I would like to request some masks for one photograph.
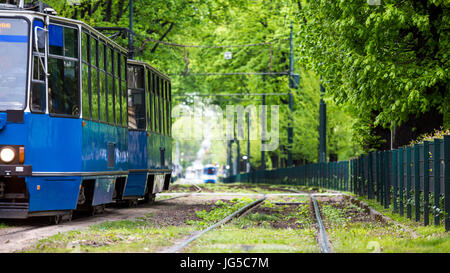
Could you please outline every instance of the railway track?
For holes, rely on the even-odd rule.
[[[280,196],[280,194],[264,194],[261,198],[227,216],[220,221],[201,231],[195,233],[185,240],[161,252],[166,253],[171,253],[180,252],[190,244],[208,232],[225,224],[232,220],[246,215],[263,203],[268,197],[273,195],[275,197]],[[314,213],[310,216],[314,217],[318,227],[317,230],[317,242],[322,253],[327,253],[331,252],[331,249],[326,231],[320,216],[320,206],[314,196],[334,195],[336,194],[313,194],[290,190],[285,190],[295,196],[308,196],[310,204],[314,209]],[[17,229],[0,235],[0,243],[8,243],[12,244],[15,240],[22,239],[21,237],[31,237],[30,234],[38,234],[52,228],[61,229],[61,230],[70,228],[73,225],[65,225],[71,222],[66,222],[60,224],[55,227],[54,225],[42,225],[30,227],[25,227],[18,230]],[[99,215],[102,219],[90,217],[77,217],[72,223],[76,225],[81,223],[81,225],[87,225],[91,222],[112,220],[111,216],[114,216],[116,211],[121,211],[121,209],[112,209],[107,211],[107,215]],[[194,185],[196,191],[160,200],[155,200],[156,205],[157,204],[180,198],[185,198],[191,196],[199,196],[202,191],[201,187]],[[298,206],[306,203],[303,202],[286,202],[275,202],[276,205],[291,205]]]
[[[279,196],[284,194],[264,194],[264,196],[256,201],[227,216],[220,221],[199,232],[195,233],[185,240],[165,250],[161,251],[161,253],[176,253],[181,251],[194,241],[196,240],[210,231],[225,224],[233,219],[244,216],[260,205],[269,195]],[[321,196],[340,195],[335,193],[322,193],[314,194],[287,189],[285,189],[287,192],[302,196],[308,196],[314,211],[314,219],[317,224],[317,241],[321,253],[332,253],[331,247],[326,230],[321,217],[320,211],[320,207],[315,197],[316,196]],[[302,202],[275,202],[274,205],[302,205]],[[194,193],[190,193],[189,195],[194,195]],[[179,197],[170,198],[171,199],[177,198]],[[185,196],[178,196],[181,197]]]
[[[315,194],[307,193],[308,196],[311,204],[312,204],[314,210],[315,222],[316,222],[318,227],[317,230],[317,239],[320,249],[321,253],[331,253],[331,245],[329,241],[327,232],[323,223],[320,212],[320,208],[315,196],[323,196],[336,195],[340,195],[340,193],[332,192],[334,193],[319,193]],[[289,190],[290,192],[294,192],[300,194],[304,192],[297,191],[293,190]],[[288,204],[286,203],[279,203],[282,204]]]
[[[22,227],[18,226],[11,226],[12,231],[3,233],[0,233],[0,244],[4,244],[15,241],[19,238],[24,237],[21,235],[27,235],[31,233],[36,234],[40,232],[51,228],[57,227],[63,227],[70,223],[74,222],[74,224],[79,223],[86,220],[89,222],[95,218],[89,217],[93,215],[83,214],[78,214],[72,221],[68,221],[62,222],[56,225],[52,224],[46,224],[44,219],[42,223],[36,224],[32,226],[26,226]],[[155,201],[154,204],[162,203],[167,201],[190,196],[195,193],[200,193],[202,190],[200,186],[194,185],[197,191],[173,197]],[[118,208],[110,207],[109,210],[113,212],[122,210],[124,208]],[[105,218],[105,222],[109,218],[103,214],[98,214],[98,217]],[[25,222],[21,224],[26,224]]]
[[[190,243],[196,240],[208,232],[230,221],[243,215],[252,209],[262,204],[263,201],[267,198],[264,194],[261,198],[238,210],[232,213],[224,218],[218,222],[201,231],[196,233],[190,237],[186,240],[179,243],[166,250],[162,251],[162,253],[175,253],[180,251],[187,247]]]
[[[320,249],[322,253],[331,253],[331,249],[330,244],[327,233],[322,221],[320,211],[319,205],[316,199],[313,195],[310,195],[310,200],[313,204],[315,217],[316,218],[316,222],[318,226],[318,232],[317,236]]]

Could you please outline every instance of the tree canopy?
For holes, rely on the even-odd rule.
[[[307,27],[304,22],[309,15],[304,9],[311,4],[304,1],[285,0],[281,1],[257,0],[253,1],[233,0],[154,0],[152,1],[134,1],[135,57],[148,62],[171,77],[176,98],[175,102],[189,105],[194,103],[194,99],[186,94],[199,94],[240,93],[242,97],[213,96],[206,99],[204,103],[218,105],[224,109],[227,104],[261,105],[261,97],[244,96],[251,93],[289,93],[289,87],[287,73],[289,69],[289,37],[291,20],[294,27],[294,37],[295,73],[300,74],[300,88],[292,90],[294,98],[293,120],[294,134],[293,155],[296,162],[310,162],[318,160],[318,120],[320,92],[320,77],[314,73],[316,52],[311,48],[311,55],[306,54],[305,46],[312,46],[305,35],[307,31],[314,31],[313,27]],[[63,16],[82,20],[94,26],[128,27],[128,0],[83,1],[77,6],[70,5],[64,1],[49,0],[48,3]],[[351,106],[337,107],[331,97],[325,97],[328,104],[328,154],[338,154],[341,160],[360,153],[359,146],[352,141],[354,120],[350,113],[355,114]],[[267,96],[266,104],[280,106],[280,149],[270,153],[267,159],[271,157],[275,160],[286,158],[287,130],[290,113],[287,96]],[[252,162],[260,165],[260,142],[252,142]],[[335,94],[329,75],[323,74],[326,81],[327,93]],[[114,36],[116,41],[126,47],[127,43],[126,36]],[[241,140],[241,154],[246,153],[246,144]],[[224,52],[231,52],[232,59],[224,59]],[[226,73],[244,73],[252,73],[248,75],[222,75]],[[226,142],[219,145],[225,149]],[[268,161],[269,165],[278,163]],[[312,11],[314,7],[310,7],[307,11]],[[270,72],[283,74],[266,74]],[[337,95],[338,102],[342,101]]]
[[[308,63],[310,68],[324,77],[328,93],[340,105],[351,105],[353,112],[359,119],[358,131],[362,143],[372,142],[372,128],[376,126],[391,127],[402,124],[412,117],[426,112],[435,107],[444,117],[448,126],[450,105],[449,86],[450,73],[449,69],[450,35],[450,0],[407,0],[403,1],[383,0],[379,6],[369,6],[365,0],[342,1],[330,0],[309,0],[300,13],[301,31],[300,46],[304,63]]]

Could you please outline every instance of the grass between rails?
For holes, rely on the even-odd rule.
[[[25,250],[25,252],[37,252],[41,253],[50,252],[52,253],[57,252],[127,252],[153,252],[172,245],[175,241],[188,235],[195,231],[195,228],[188,226],[177,227],[173,226],[163,227],[153,227],[146,217],[134,221],[128,220],[108,222],[92,226],[89,229],[58,234],[39,241],[35,247]]]
[[[184,252],[282,252],[319,252],[316,240],[316,227],[306,197],[300,196],[290,197],[278,196],[266,201],[260,207],[222,227],[209,232],[194,242]],[[156,252],[166,248],[197,231],[213,224],[242,207],[254,201],[256,197],[252,198],[244,197],[229,201],[223,200],[212,203],[209,208],[193,210],[195,216],[183,221],[181,225],[174,226],[155,221],[155,216],[150,214],[132,221],[107,222],[92,226],[88,229],[59,234],[43,240],[25,252]],[[369,215],[357,206],[347,201],[327,202],[338,197],[318,198],[322,214],[334,252],[450,252],[450,234],[444,232],[443,227],[426,226],[392,213],[392,209],[385,209],[375,201],[357,197],[378,211],[408,227],[408,230],[391,223],[381,223],[370,219]],[[304,202],[300,205],[276,205],[275,202]],[[411,235],[410,229],[419,234],[417,238]]]
[[[229,202],[219,201],[215,203],[210,211],[202,210],[196,212],[200,220],[186,220],[184,224],[176,226],[164,224],[155,224],[154,214],[149,214],[136,220],[110,221],[92,226],[85,230],[72,231],[60,234],[41,240],[33,247],[25,250],[24,252],[99,252],[103,253],[108,252],[153,252],[160,251],[172,245],[177,241],[190,235],[196,231],[218,221],[242,207],[254,201],[253,199],[247,198],[236,199]]]
[[[235,198],[228,202],[220,200],[216,202],[214,207],[209,211],[203,210],[195,212],[196,214],[201,220],[194,221],[192,220],[188,220],[187,223],[188,224],[197,226],[201,228],[205,228],[223,219],[234,212],[242,208],[256,200],[246,197],[243,198]]]
[[[263,205],[246,215],[233,221],[219,229],[213,230],[203,236],[193,243],[185,252],[230,253],[242,252],[271,253],[285,253],[294,252],[299,253],[319,251],[315,238],[316,232],[310,212],[308,204],[305,203],[299,206],[276,206],[273,201],[266,200]]]
[[[418,252],[446,253],[450,252],[450,234],[444,232],[443,227],[435,227],[431,226],[425,227],[406,218],[394,215],[371,200],[360,198],[378,211],[407,226],[410,230],[401,227],[392,223],[384,223],[371,220],[368,215],[355,205],[349,202],[338,204],[330,202],[321,202],[321,213],[324,219],[334,252],[385,252],[389,253]],[[411,229],[420,236],[416,237],[411,234]]]

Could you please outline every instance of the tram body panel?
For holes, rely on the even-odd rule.
[[[127,103],[127,85],[126,72],[118,67],[127,67],[126,50],[93,28],[80,21],[40,13],[30,10],[0,10],[0,18],[22,18],[21,23],[28,26],[19,35],[6,30],[0,33],[0,48],[22,49],[27,58],[20,69],[23,78],[21,88],[25,98],[22,109],[0,109],[0,149],[11,146],[25,156],[22,163],[0,164],[0,184],[13,187],[17,192],[0,191],[0,218],[26,218],[31,216],[56,215],[78,209],[81,197],[89,185],[89,205],[96,206],[113,202],[115,198],[141,198],[148,192],[156,193],[168,189],[171,169],[171,140],[168,127],[170,123],[169,105],[170,81],[166,76],[145,64],[148,73],[159,80],[158,95],[155,88],[153,96],[161,96],[152,103],[153,111],[160,109],[158,119],[164,118],[165,132],[154,133],[155,128],[146,130],[132,130],[127,127],[126,121],[130,114]],[[103,100],[91,98],[91,77],[98,80],[98,98],[108,93],[106,107],[114,107],[113,120],[121,119],[115,125],[92,118],[95,109],[93,102],[98,103],[99,117],[104,114]],[[4,84],[8,72],[0,70],[1,90],[4,94],[17,93],[18,86],[9,87],[10,83]],[[74,47],[66,48],[66,32],[78,41]],[[105,66],[100,65],[100,45],[105,47]],[[122,196],[116,192],[118,179],[123,186]],[[156,120],[147,108],[146,122],[150,123],[149,118]],[[33,35],[39,35],[38,49],[34,43]],[[5,42],[19,43],[23,47],[1,44]],[[88,40],[96,44],[85,48]],[[98,53],[96,63],[91,50]],[[116,100],[116,105],[111,104],[112,95]],[[0,104],[7,102],[7,98],[2,98]],[[111,121],[111,108],[107,118]],[[45,68],[49,75],[43,77]],[[146,99],[151,99],[146,90]],[[11,26],[3,23],[2,28]],[[100,81],[107,79],[108,84]],[[16,25],[11,24],[12,31]],[[69,66],[66,72],[66,62]],[[53,113],[51,107],[57,110]]]
[[[117,127],[102,123],[86,120],[84,121],[82,140],[82,171],[87,172],[128,171],[128,132],[127,128]],[[112,158],[114,160],[110,162]]]
[[[24,122],[29,129],[27,134],[27,144],[25,148],[25,165],[32,165],[33,176],[26,178],[29,199],[29,212],[42,211],[65,210],[72,210],[76,208],[80,185],[81,177],[71,175],[71,173],[79,173],[81,169],[81,120],[64,118],[52,117],[48,115],[32,114],[25,113],[24,118]]]
[[[133,130],[129,130],[128,149],[128,164],[129,172],[128,176],[127,183],[124,194],[125,197],[138,196],[143,196],[145,192],[147,180],[147,164],[148,160],[147,145],[147,133],[144,131]]]
[[[62,177],[27,177],[26,181],[29,194],[29,212],[31,213],[35,212],[52,211],[72,210],[76,209],[81,180],[81,176],[66,176]]]

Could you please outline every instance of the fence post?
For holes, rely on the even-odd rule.
[[[384,193],[384,199],[385,197],[384,204],[384,208],[388,209],[391,197],[391,190],[390,192],[391,183],[389,183],[390,179],[389,178],[390,174],[389,172],[390,168],[389,163],[389,157],[391,153],[390,151],[385,151],[384,154],[384,165],[385,169]]]
[[[380,204],[383,205],[384,205],[384,188],[385,176],[384,151],[381,151],[380,154],[380,191]]]
[[[303,186],[307,186],[307,184],[305,178],[305,167],[306,165],[304,164],[302,165],[301,166],[301,171],[300,169],[301,177],[301,183]]]
[[[392,156],[392,171],[393,197],[392,195],[393,201],[393,213],[398,213],[397,194],[398,190],[397,183],[398,172],[397,157],[397,150],[394,150],[391,152]]]
[[[337,190],[338,190],[338,162],[334,162],[334,179],[333,177],[334,183],[334,189]]]
[[[375,193],[376,197],[376,201],[379,202],[380,202],[380,193],[379,189],[380,173],[380,160],[379,151],[376,151],[375,154],[375,161],[376,167],[375,165],[376,176],[375,187],[376,185]]]
[[[339,162],[335,162],[334,164],[335,174],[334,178],[335,180],[335,190],[339,190]]]
[[[412,218],[411,211],[411,164],[412,166],[411,157],[411,147],[407,147],[406,151],[407,151],[406,157],[407,161],[407,167],[406,187],[406,191],[407,209],[407,216],[410,220]]]
[[[415,144],[414,147],[414,194],[415,214],[415,220],[416,222],[420,221],[420,174],[419,153],[419,144]]]
[[[329,166],[330,168],[330,173],[328,175],[328,187],[331,189],[333,189],[333,163],[335,162],[330,162]]]
[[[351,162],[351,167],[350,171],[351,179],[351,183],[350,192],[354,192],[355,184],[355,159],[352,159]]]
[[[360,191],[360,196],[365,196],[365,171],[364,173],[365,167],[365,155],[361,155],[360,160],[361,165],[360,166],[360,186],[359,193]]]
[[[337,190],[340,191],[341,189],[341,166],[340,162],[338,162],[336,163],[337,169]]]
[[[435,139],[434,142],[433,160],[434,166],[433,165],[434,177],[434,206],[436,208],[434,209],[440,208],[440,197],[441,193],[440,186],[440,167],[441,163],[440,156],[440,151],[441,143],[440,139]],[[440,223],[440,217],[439,212],[438,214],[436,210],[434,212],[434,222],[437,227]]]
[[[423,191],[424,199],[424,224],[425,226],[429,225],[429,173],[429,156],[430,158],[429,151],[429,143],[428,141],[424,141],[423,148],[424,166],[424,170],[423,168],[424,174],[424,187]]]
[[[333,176],[334,175],[333,164],[335,162],[330,162],[329,165],[329,187],[330,189],[334,189]]]
[[[335,190],[336,188],[336,182],[334,178],[335,178],[335,165],[334,163],[336,162],[332,161],[330,166],[331,168],[331,189]]]
[[[320,179],[319,181],[320,173],[320,163],[316,163],[315,166],[315,182],[318,187],[320,186]]]
[[[356,186],[357,184],[356,193],[359,195],[361,195],[361,182],[362,178],[361,175],[362,163],[362,159],[361,161],[362,156],[359,156],[357,160],[357,171],[356,175],[357,177],[357,181]]]
[[[443,140],[444,150],[444,199],[445,225],[445,229],[446,231],[450,231],[450,136],[444,136],[444,142]]]
[[[321,163],[316,163],[316,182],[318,187],[320,187],[320,179],[321,167]]]
[[[399,190],[399,212],[400,216],[403,216],[404,214],[404,167],[403,162],[404,148],[399,148],[398,153],[398,170]]]
[[[314,186],[318,186],[316,184],[315,178],[316,168],[315,164],[311,164],[311,177],[312,183]]]
[[[349,162],[351,161],[346,161],[345,166],[345,191],[348,191],[349,177]]]
[[[348,191],[353,192],[354,184],[354,170],[353,172],[354,166],[354,159],[351,159],[350,162],[350,190]]]
[[[373,173],[372,162],[373,152],[370,152],[368,155],[368,197],[369,199],[373,199]]]

